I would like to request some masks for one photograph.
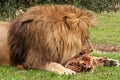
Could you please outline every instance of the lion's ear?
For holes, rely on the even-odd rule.
[[[75,23],[79,21],[79,19],[75,17],[77,16],[74,14],[69,14],[65,16],[64,15],[65,21],[69,27],[73,25]]]
[[[90,11],[86,11],[88,12],[84,12],[80,13],[82,14],[79,19],[84,22],[84,23],[88,25],[88,27],[89,27],[93,26],[91,27],[97,26],[96,17],[94,13]]]

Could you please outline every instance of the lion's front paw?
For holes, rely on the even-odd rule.
[[[55,72],[61,75],[63,74],[68,75],[73,75],[77,73],[75,72],[74,71],[67,68],[66,68],[60,64],[58,63],[51,62],[47,67],[47,70]]]
[[[65,68],[64,69],[62,68],[58,69],[57,68],[56,72],[61,75],[62,74],[69,75],[73,75],[77,73],[69,69]]]

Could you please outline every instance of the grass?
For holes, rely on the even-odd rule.
[[[118,13],[104,13],[96,14],[97,16],[98,26],[95,28],[90,29],[91,37],[92,42],[100,43],[104,43],[113,45],[120,44],[120,12],[116,12]]]
[[[52,72],[50,72],[39,70],[19,70],[15,68],[8,66],[6,67],[0,66],[0,80],[119,80],[120,78],[120,67],[100,67],[96,68],[94,72],[92,73],[80,73],[76,75],[71,76],[61,75],[56,74]],[[113,45],[120,44],[120,12],[116,12],[118,13],[105,13],[95,14],[97,15],[97,19],[99,23],[97,28],[94,28],[90,29],[91,37],[92,42],[101,43],[111,44]],[[116,53],[105,53],[103,54],[98,52],[94,52],[90,55],[97,56],[106,56],[110,58],[116,59],[120,61],[120,55]]]

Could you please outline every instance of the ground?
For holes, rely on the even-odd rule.
[[[94,50],[97,50],[103,52],[115,52],[120,54],[120,45],[112,45],[99,43],[93,43]]]
[[[114,13],[110,13],[105,12],[97,14],[96,13],[98,22],[98,27],[94,28],[95,29],[90,29],[91,37],[92,42],[95,50],[99,50],[105,52],[113,52],[120,53],[120,12]]]

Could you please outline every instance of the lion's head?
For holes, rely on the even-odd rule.
[[[95,24],[95,18],[93,13],[89,11],[75,7],[76,6],[66,5],[44,5],[40,6],[33,7],[29,9],[21,16],[12,22],[11,27],[9,31],[9,35],[8,39],[10,47],[10,52],[11,50],[10,56],[11,62],[13,65],[22,64],[25,66],[30,66],[35,67],[41,64],[41,66],[51,61],[57,62],[63,64],[65,64],[67,60],[81,53],[88,53],[93,50],[89,39],[88,27],[96,25]]]

